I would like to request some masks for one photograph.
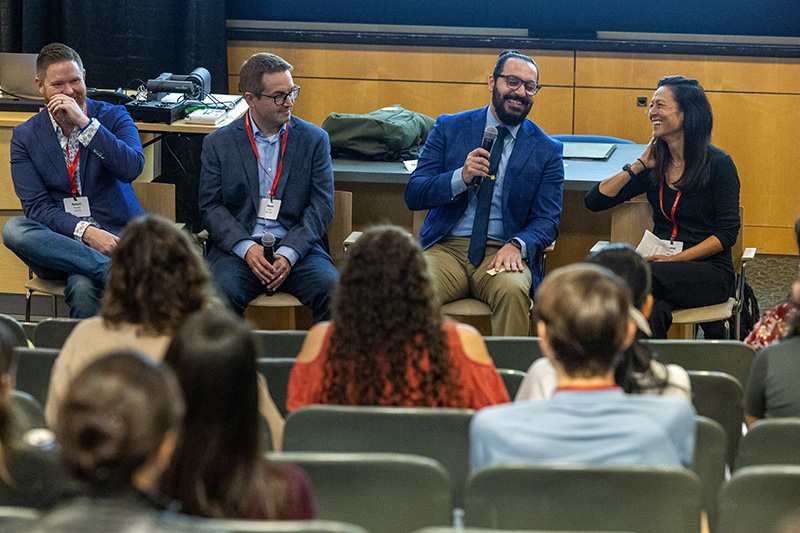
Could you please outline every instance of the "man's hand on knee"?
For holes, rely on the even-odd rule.
[[[500,270],[502,265],[506,271],[513,272],[522,272],[524,268],[524,262],[523,262],[520,250],[511,244],[506,244],[498,250],[488,267],[488,269],[493,269]]]
[[[279,254],[275,254],[275,259],[273,265],[272,279],[268,285],[269,290],[276,290],[285,281],[289,274],[292,267],[288,260],[283,256]]]
[[[82,238],[83,242],[90,246],[92,248],[105,255],[109,256],[119,241],[119,237],[111,233],[94,226],[88,226],[85,231]]]

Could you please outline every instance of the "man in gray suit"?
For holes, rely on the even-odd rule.
[[[326,232],[333,215],[333,179],[328,134],[318,127],[292,116],[292,108],[300,88],[293,83],[290,64],[278,56],[259,52],[247,60],[241,68],[239,86],[249,107],[244,116],[206,137],[203,144],[201,173],[199,187],[199,204],[204,226],[210,237],[208,256],[215,283],[237,313],[242,314],[251,299],[268,291],[288,292],[312,309],[315,322],[329,318],[330,293],[338,280],[338,274],[329,256]],[[261,244],[263,235],[275,237],[274,260]]]

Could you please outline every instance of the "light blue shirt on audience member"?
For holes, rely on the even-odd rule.
[[[587,464],[605,466],[648,466],[674,468],[692,468],[695,434],[694,408],[684,400],[676,397],[627,394],[619,388],[608,390],[574,391],[559,391],[548,401],[528,401],[485,408],[474,415],[470,426],[471,470],[499,464],[564,465]]]
[[[504,145],[497,171],[490,212],[488,231],[488,239],[497,241],[504,242],[503,216],[502,203],[505,170],[514,147],[516,138],[520,125],[511,127],[505,126],[509,131],[504,140]],[[462,217],[450,233],[454,236],[469,237],[472,233],[475,213],[477,206],[477,187],[467,187],[462,178],[462,169],[458,168],[453,174],[451,180],[451,194],[452,199],[469,188],[469,197],[467,209]],[[485,127],[493,126],[498,128],[503,125],[492,115],[491,106],[487,110],[487,115]],[[527,258],[526,244],[520,239],[515,239],[521,246],[522,257]]]
[[[252,118],[248,115],[261,163],[258,167],[259,181],[259,192],[260,198],[269,198],[279,160],[282,139],[286,132],[287,124],[283,125],[279,132],[269,137],[260,132]],[[239,257],[244,260],[247,252],[251,246],[256,244],[254,240],[260,241],[261,237],[267,232],[272,233],[277,239],[286,236],[287,230],[276,220],[269,220],[259,216],[251,233],[252,240],[241,240],[234,245],[232,250]],[[285,257],[292,266],[300,256],[294,249],[286,246],[281,246],[275,252]]]

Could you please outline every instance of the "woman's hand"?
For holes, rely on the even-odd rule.
[[[675,261],[674,256],[658,255],[651,255],[653,256],[649,256],[645,257],[646,260],[652,262],[664,262]]]
[[[654,153],[655,139],[653,136],[647,145],[645,150],[639,158],[646,168],[653,168],[655,165]]]

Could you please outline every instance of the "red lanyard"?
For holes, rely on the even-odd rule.
[[[285,132],[283,136],[277,170],[274,178],[270,192],[270,197],[274,197],[274,195],[282,169],[282,164],[288,136],[288,123],[287,123]],[[269,177],[269,173],[262,163],[257,149],[254,136],[251,125],[250,111],[248,110],[246,122],[246,127],[250,142],[260,167]]]
[[[590,391],[613,390],[622,388],[618,385],[614,384],[615,385],[608,385],[586,386],[569,386],[557,387],[555,392],[574,391]]]
[[[671,236],[671,240],[674,240],[677,234],[678,228],[676,220],[675,215],[676,208],[681,195],[681,191],[678,191],[674,202],[671,211],[670,216],[667,216],[664,210],[663,203],[663,196],[664,184],[662,183],[659,190],[659,197],[661,210],[664,217],[671,221],[673,224],[673,230]]]
[[[69,141],[68,139],[66,148],[66,152],[68,164],[68,174],[70,179],[71,185],[71,190],[73,197],[77,195],[77,188],[75,178],[74,176],[78,163],[82,147],[80,143],[75,158],[71,160],[69,153]],[[88,111],[86,102],[84,105],[84,112],[88,117]]]

